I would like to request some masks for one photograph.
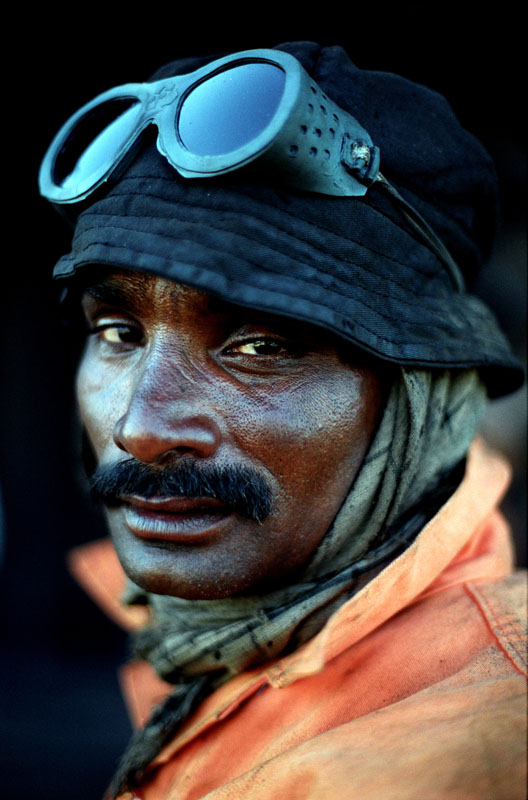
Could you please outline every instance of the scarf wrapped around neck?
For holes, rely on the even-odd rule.
[[[240,671],[293,650],[319,632],[332,613],[405,548],[446,498],[446,478],[465,456],[480,423],[487,396],[476,371],[436,372],[399,368],[399,378],[392,384],[378,428],[362,465],[332,525],[296,582],[269,593],[208,601],[149,594],[130,584],[125,597],[126,603],[147,602],[153,612],[149,624],[135,636],[134,652],[149,661],[161,678],[176,685],[174,691],[142,730],[135,733],[113,782],[115,795],[138,784],[153,759],[203,697]],[[426,497],[433,497],[432,503],[422,503]],[[447,485],[448,494],[455,487]]]

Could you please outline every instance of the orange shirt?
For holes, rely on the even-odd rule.
[[[207,698],[158,756],[136,796],[142,800],[364,800],[523,800],[525,793],[526,660],[521,622],[526,603],[522,596],[527,583],[522,573],[513,574],[509,529],[496,508],[509,482],[509,470],[504,461],[477,442],[471,448],[466,475],[459,488],[420,534],[412,545],[335,613],[316,637],[288,656],[235,677]],[[72,569],[81,582],[117,621],[131,630],[144,622],[146,609],[121,607],[118,598],[125,579],[110,544],[105,540],[73,552]],[[144,723],[152,707],[172,690],[143,662],[133,662],[123,669],[122,682],[135,725]]]

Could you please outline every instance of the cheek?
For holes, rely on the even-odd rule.
[[[265,467],[275,480],[274,512],[265,524],[265,536],[261,537],[260,570],[266,562],[269,578],[287,575],[305,565],[332,524],[363,462],[375,430],[382,401],[379,384],[374,373],[346,369],[316,374],[309,380],[293,388],[260,398],[260,402],[245,405],[246,416],[240,416],[232,434],[241,450],[252,456]]]
[[[111,442],[115,423],[123,414],[122,406],[124,394],[123,387],[105,371],[95,368],[89,356],[84,356],[80,363],[76,379],[76,396],[81,420],[86,429],[89,438],[97,456],[101,456],[106,446]]]
[[[299,508],[316,495],[320,510],[332,514],[343,500],[364,459],[375,429],[381,403],[381,390],[375,374],[369,371],[345,369],[314,373],[290,389],[258,397],[254,403],[244,405],[244,414],[239,413],[231,434],[241,448],[249,448],[277,479],[290,504],[294,503]]]

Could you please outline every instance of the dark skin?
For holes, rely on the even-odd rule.
[[[376,427],[383,394],[376,371],[345,358],[339,340],[310,325],[226,304],[198,290],[145,274],[116,271],[85,291],[82,303],[90,332],[77,377],[77,394],[81,415],[99,464],[110,464],[131,457],[143,463],[162,466],[186,459],[223,465],[236,464],[254,467],[272,490],[272,513],[261,523],[245,518],[213,500],[150,501],[132,496],[106,512],[112,538],[124,569],[134,581],[148,591],[194,599],[213,599],[272,589],[291,580],[306,565],[334,519],[362,463]]]

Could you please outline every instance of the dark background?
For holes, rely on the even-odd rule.
[[[494,309],[520,357],[525,360],[526,281],[525,260],[525,206],[524,49],[521,24],[511,4],[502,3],[487,14],[476,4],[353,4],[327,4],[294,7],[242,6],[182,9],[155,4],[119,15],[108,7],[74,6],[67,12],[16,19],[3,36],[14,45],[4,70],[3,205],[4,257],[1,304],[0,489],[3,500],[0,571],[2,603],[0,686],[0,800],[98,800],[128,739],[129,726],[115,676],[116,667],[127,656],[124,636],[85,598],[65,569],[65,554],[73,545],[105,535],[98,518],[86,502],[76,479],[77,440],[73,412],[69,354],[56,318],[50,272],[57,258],[69,248],[69,233],[54,211],[38,196],[36,184],[39,163],[53,135],[71,113],[98,93],[121,83],[144,80],[162,64],[182,56],[270,46],[289,40],[310,39],[325,44],[342,44],[359,67],[395,71],[446,94],[463,124],[479,137],[495,160],[502,190],[502,223],[494,254],[480,277],[477,290]],[[512,460],[517,476],[503,507],[515,530],[520,563],[525,563],[525,390],[492,405],[484,423],[484,434]]]

